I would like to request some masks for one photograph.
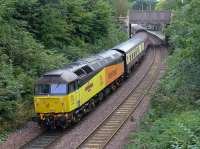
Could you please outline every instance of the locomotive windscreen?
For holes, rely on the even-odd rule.
[[[67,84],[38,84],[35,89],[35,94],[38,95],[66,95],[68,90],[68,88]]]

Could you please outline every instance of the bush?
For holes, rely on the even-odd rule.
[[[200,147],[200,134],[199,136],[200,128],[199,126],[200,122],[200,112],[198,111],[192,111],[188,112],[184,112],[180,114],[172,114],[162,118],[155,120],[155,121],[152,126],[147,125],[147,126],[144,125],[145,129],[144,130],[140,130],[140,132],[135,135],[132,135],[130,138],[134,140],[133,144],[131,144],[127,145],[127,148],[142,149],[140,148],[159,149],[169,149],[167,148],[176,149],[185,149],[183,148],[192,149],[196,149]],[[147,119],[144,121],[148,121]]]

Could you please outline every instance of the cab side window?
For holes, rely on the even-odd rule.
[[[74,91],[75,91],[76,87],[74,82],[73,82],[69,84],[69,93],[70,93]]]
[[[78,81],[73,82],[69,83],[69,88],[68,89],[69,93],[73,92],[78,89]]]

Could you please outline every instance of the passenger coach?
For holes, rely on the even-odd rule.
[[[145,43],[147,40],[147,34],[143,32],[136,34],[134,37],[123,43],[113,48],[113,50],[116,50],[122,53],[124,57],[125,67],[126,74],[128,75],[134,67],[145,54],[146,53],[147,45]]]

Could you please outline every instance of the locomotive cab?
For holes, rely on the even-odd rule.
[[[61,122],[62,118],[64,123],[70,111],[75,108],[75,101],[72,101],[79,98],[79,93],[77,92],[78,88],[78,80],[77,76],[69,72],[64,70],[61,71],[54,71],[44,75],[36,82],[35,89],[34,102],[35,110],[39,117],[40,123],[43,123],[47,128],[48,126],[46,125],[50,125],[52,126],[53,125],[48,123],[53,122],[54,122],[56,118],[61,120],[57,122]],[[74,104],[71,103],[74,102]]]
[[[35,111],[38,113],[61,113],[69,112],[69,110],[73,109],[73,105],[69,103],[71,102],[75,102],[71,100],[78,99],[79,95],[78,92],[76,92],[78,88],[77,85],[77,81],[73,82],[64,84],[40,84],[36,85],[35,90],[34,103],[35,101]]]
[[[36,85],[35,90],[35,109],[37,113],[57,113],[61,111],[63,111],[63,113],[66,109],[65,102],[63,99],[64,96],[67,96],[68,92],[68,84],[60,83],[58,84],[54,83],[52,84],[40,84]]]

